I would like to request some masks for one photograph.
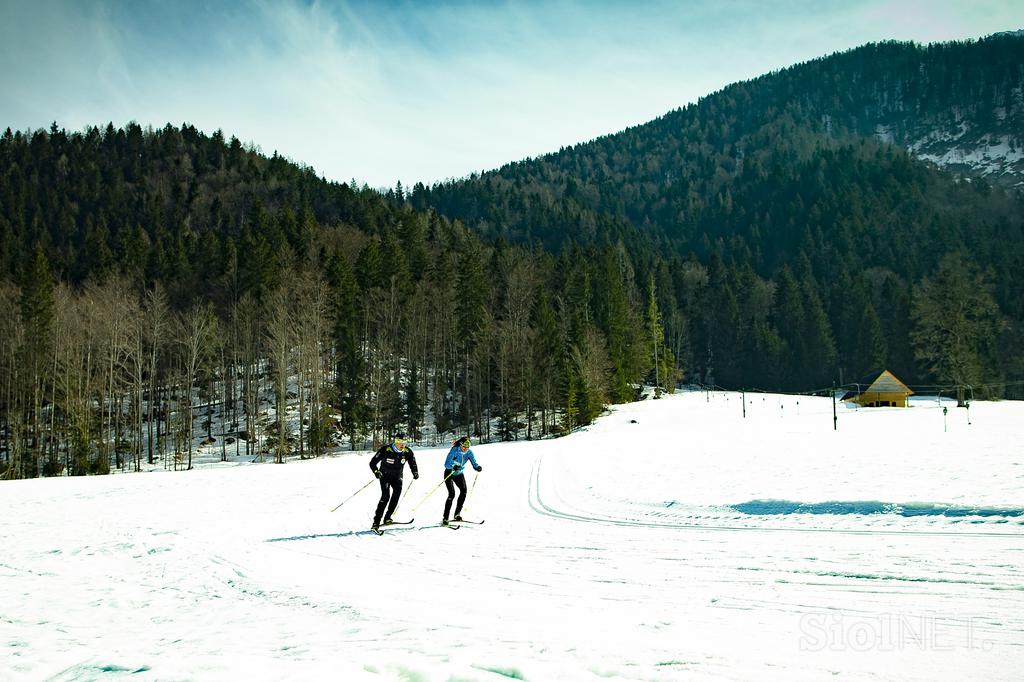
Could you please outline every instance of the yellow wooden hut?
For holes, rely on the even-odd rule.
[[[907,397],[914,393],[888,370],[884,370],[879,373],[874,373],[857,382],[857,388],[844,395],[843,400],[849,400],[866,407],[907,407]]]

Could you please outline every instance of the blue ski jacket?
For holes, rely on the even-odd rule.
[[[445,461],[445,469],[453,471],[453,476],[464,475],[464,469],[467,459],[475,469],[479,466],[471,449],[463,453],[458,445],[451,447]]]

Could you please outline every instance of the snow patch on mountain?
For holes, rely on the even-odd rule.
[[[1007,135],[992,134],[974,135],[969,123],[961,122],[959,130],[943,136],[939,131],[935,131],[907,145],[908,150],[919,159],[931,161],[943,169],[983,177],[994,183],[1017,188],[1024,188],[1024,147]],[[878,131],[877,136],[881,139],[891,141],[891,135],[886,131]]]

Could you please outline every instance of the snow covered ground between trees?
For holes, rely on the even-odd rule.
[[[487,522],[453,531],[438,526],[445,495],[443,487],[415,510],[416,524],[377,536],[367,530],[380,489],[374,484],[332,514],[329,510],[370,479],[367,452],[279,464],[234,464],[181,472],[0,482],[0,680],[158,679],[163,680],[449,680],[904,679],[1018,679],[1024,660],[1024,404],[974,402],[968,412],[951,402],[915,401],[910,409],[838,409],[838,430],[833,431],[831,398],[694,392],[615,407],[590,428],[561,439],[474,446],[483,469],[463,516]],[[395,515],[402,520],[440,480],[445,448],[416,449],[421,474]]]

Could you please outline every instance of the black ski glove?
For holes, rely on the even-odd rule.
[[[483,471],[482,470],[482,466],[477,465],[477,466],[474,467],[477,472]]]
[[[413,479],[415,480],[419,478],[419,474],[418,473],[414,473],[413,475]]]
[[[381,477],[381,473],[380,470],[374,470],[373,472],[375,476],[375,477],[379,479]]]

